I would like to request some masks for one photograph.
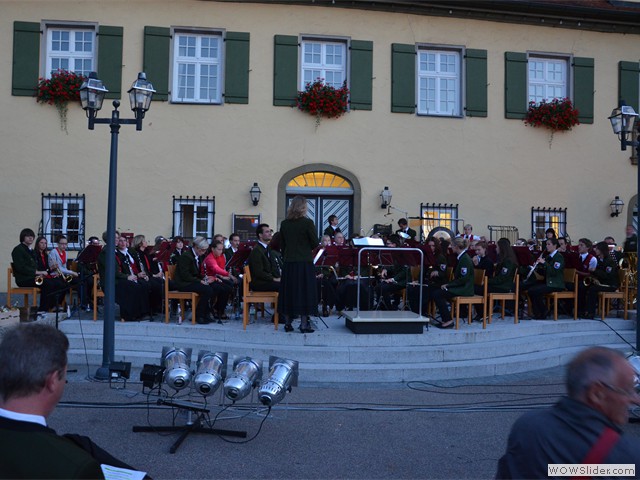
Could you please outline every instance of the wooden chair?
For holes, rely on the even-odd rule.
[[[487,297],[488,283],[486,280],[485,271],[481,269],[474,269],[474,285],[481,286],[483,289],[483,295],[463,296],[458,296],[451,299],[452,307],[452,313],[455,307],[455,329],[459,330],[459,325],[460,305],[468,305],[468,324],[472,324],[472,305],[482,305],[483,324],[483,328],[486,328],[487,302]]]
[[[557,292],[553,292],[545,295],[547,302],[547,308],[549,308],[549,304],[552,300],[554,304],[554,320],[557,321],[558,317],[558,301],[567,299],[569,300],[573,300],[573,308],[574,320],[577,320],[578,286],[578,276],[575,268],[564,268],[564,284],[573,282],[574,286],[573,290],[566,290]]]
[[[611,307],[611,300],[616,299],[621,299],[624,306],[624,320],[628,320],[628,306],[629,284],[629,277],[627,269],[619,269],[620,286],[618,290],[613,292],[599,292],[599,311],[603,322]]]
[[[93,287],[92,291],[93,297],[93,320],[96,321],[97,319],[97,312],[98,298],[100,297],[104,298],[104,291],[100,288],[99,283],[99,274],[93,274]]]
[[[12,307],[11,300],[11,295],[24,295],[24,306],[27,307],[29,306],[29,295],[33,296],[31,306],[36,307],[37,305],[37,296],[40,290],[36,287],[13,287],[12,285],[13,269],[11,265],[7,271],[7,305]]]
[[[505,305],[506,301],[515,301],[514,318],[514,325],[519,323],[518,313],[519,303],[519,273],[516,271],[514,280],[515,284],[515,291],[507,293],[496,293],[498,292],[489,293],[488,306],[488,322],[490,325],[495,301],[501,302],[501,319],[504,319],[505,315]]]
[[[274,313],[273,317],[275,330],[278,330],[278,321],[279,319],[277,310],[278,298],[278,292],[255,292],[250,290],[250,286],[251,278],[249,266],[244,266],[243,283],[243,329],[246,330],[246,327],[249,322],[249,307],[250,303],[257,303],[261,304],[270,303],[274,304]],[[262,311],[262,315],[264,318],[264,308]]]
[[[175,273],[176,265],[169,265],[165,275],[164,288],[164,299],[165,323],[169,323],[170,307],[170,300],[174,299],[179,301],[181,311],[183,316],[185,313],[185,300],[191,300],[192,316],[191,324],[196,324],[196,312],[199,295],[195,292],[185,292],[174,290],[170,290],[169,283],[173,278]]]

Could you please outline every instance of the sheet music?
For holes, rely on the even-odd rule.
[[[106,480],[142,480],[146,476],[146,472],[144,472],[117,467],[111,466],[112,465],[101,464],[102,472]]]

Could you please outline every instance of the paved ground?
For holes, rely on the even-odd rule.
[[[247,431],[247,440],[196,433],[189,436],[174,455],[168,450],[178,436],[156,433],[132,433],[133,425],[161,426],[170,424],[185,425],[187,418],[184,412],[156,406],[157,395],[143,395],[138,372],[133,371],[126,388],[114,389],[107,384],[88,381],[86,367],[81,365],[76,373],[71,373],[62,403],[50,418],[50,425],[59,432],[74,432],[86,434],[112,453],[158,479],[194,478],[277,479],[463,478],[493,478],[498,459],[504,451],[508,432],[513,421],[527,409],[541,408],[554,402],[563,392],[562,371],[558,369],[478,380],[441,382],[437,385],[417,382],[404,385],[304,385],[296,388],[266,417],[255,401],[244,400],[220,413],[215,423],[216,428]],[[217,394],[209,401],[212,421],[220,411],[221,397]],[[629,434],[640,436],[640,425],[628,425]],[[191,401],[201,403],[202,397],[192,396]],[[189,396],[177,395],[185,401]]]

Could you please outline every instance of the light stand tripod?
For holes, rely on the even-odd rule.
[[[187,423],[183,426],[179,426],[175,425],[155,427],[151,426],[133,426],[132,432],[181,432],[181,434],[169,449],[170,454],[174,454],[190,433],[201,433],[242,438],[246,438],[248,432],[229,430],[215,429],[210,427],[204,426],[205,415],[209,413],[209,409],[205,407],[196,405],[186,402],[171,400],[157,399],[157,405],[164,405],[187,410]],[[194,413],[198,413],[194,420]]]

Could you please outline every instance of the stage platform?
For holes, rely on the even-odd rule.
[[[223,324],[195,325],[186,322],[178,326],[173,318],[169,324],[158,321],[148,322],[115,323],[115,361],[131,362],[134,367],[142,367],[144,363],[159,364],[162,346],[191,347],[195,360],[200,349],[229,353],[229,358],[247,356],[267,362],[270,354],[300,361],[300,383],[377,383],[485,377],[523,372],[562,366],[577,352],[587,346],[606,345],[627,352],[632,349],[625,341],[635,345],[635,313],[630,321],[611,317],[605,321],[573,319],[545,320],[524,320],[515,325],[511,316],[502,320],[496,315],[484,331],[481,323],[461,323],[459,330],[444,330],[420,325],[420,333],[396,334],[355,334],[347,327],[345,318],[334,314],[326,318],[317,317],[312,319],[317,331],[311,334],[301,334],[297,329],[299,322],[294,322],[295,332],[285,333],[282,323],[276,332],[269,317],[254,319],[243,331],[241,317],[227,321]],[[83,312],[79,318],[60,321],[60,327],[70,338],[69,360],[71,365],[87,366],[92,375],[102,361],[102,320],[92,321],[90,313]]]

